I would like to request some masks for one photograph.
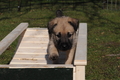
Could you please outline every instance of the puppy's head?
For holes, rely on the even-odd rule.
[[[57,48],[58,49],[64,51],[71,49],[73,42],[73,41],[75,34],[76,30],[77,32],[79,21],[76,19],[72,18],[63,16],[62,12],[60,10],[56,12],[57,16],[56,14],[57,17],[49,22],[48,25],[48,30],[50,37],[50,39],[51,37],[54,43]]]

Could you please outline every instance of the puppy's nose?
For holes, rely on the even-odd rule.
[[[63,43],[60,45],[60,49],[63,51],[69,50],[71,47],[68,43]]]
[[[63,48],[66,48],[67,46],[66,42],[65,44],[64,42],[62,45]]]
[[[65,47],[68,45],[64,44],[62,46],[63,48],[67,48]]]

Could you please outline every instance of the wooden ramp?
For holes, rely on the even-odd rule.
[[[49,59],[48,61],[47,50],[48,38],[47,29],[43,28],[27,28],[27,29],[24,34],[19,46],[18,47],[18,48],[11,62],[9,63],[12,64],[45,64],[50,63],[48,64],[52,63]]]
[[[28,23],[22,23],[19,25],[12,31],[2,40],[1,39],[0,46],[0,55],[4,52],[17,37],[20,36],[20,38],[18,44],[17,49],[13,58],[10,63],[11,64],[4,65],[0,65],[0,68],[6,68],[4,67],[11,68],[73,68],[73,80],[85,80],[85,67],[87,64],[87,23],[80,23],[79,25],[78,34],[78,38],[77,45],[73,61],[73,64],[68,64],[70,65],[64,64],[65,60],[65,53],[61,52],[59,55],[59,64],[52,64],[52,61],[48,59],[47,48],[49,40],[49,38],[47,28],[28,28]]]
[[[47,48],[49,40],[49,38],[47,28],[27,28],[23,36],[23,38],[22,38],[17,50],[11,62],[10,61],[10,65],[19,64],[27,64],[25,65],[30,64],[52,64],[52,62],[53,61],[49,60],[47,53]],[[62,56],[61,58],[60,56],[60,62],[63,63],[64,63],[64,59],[66,59]],[[64,54],[65,53],[61,54],[64,55]]]

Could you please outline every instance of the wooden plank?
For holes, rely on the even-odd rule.
[[[77,45],[75,56],[74,63],[74,65],[86,65],[87,63],[87,23],[80,23],[79,28],[78,40]]]
[[[12,59],[17,60],[47,60],[44,58],[32,58],[20,57],[15,57]]]
[[[33,46],[30,46],[26,47],[19,47],[22,49],[41,49],[39,50],[43,49],[47,49],[47,47],[33,47],[35,46],[31,47]]]
[[[15,57],[13,58],[27,58],[25,59],[29,58],[33,58],[31,59],[38,58],[44,58],[49,56],[46,54],[17,54],[13,56]]]
[[[32,54],[44,54],[44,55],[48,53],[46,52],[47,53],[42,52],[44,53],[40,52],[26,52],[28,51],[24,52],[18,52],[18,50],[16,54],[29,54],[27,55]]]
[[[8,47],[20,34],[28,27],[28,23],[22,23],[20,24],[12,31],[0,42],[0,56]]]
[[[40,37],[40,38],[49,37],[48,35],[25,35],[25,37],[31,37],[35,38]]]
[[[22,41],[22,43],[34,43],[43,44],[43,43],[47,44],[49,42],[47,41]]]
[[[42,38],[37,38],[39,37],[35,38],[31,37],[27,38],[29,37],[25,37],[22,39],[22,43],[48,43],[49,41],[48,37]]]
[[[48,33],[46,37],[45,38],[43,34],[38,35],[27,35],[27,30],[25,34],[25,35],[22,41],[22,43],[48,43],[49,42]],[[41,32],[43,32],[42,30]],[[32,32],[30,33],[32,34]],[[45,31],[45,33],[46,33],[46,32]],[[36,36],[38,37],[35,37]],[[40,36],[42,37],[39,37]]]
[[[0,68],[74,68],[74,66],[70,64],[66,65],[67,64],[46,64],[48,65],[44,64],[14,64],[6,65],[2,64],[4,65],[0,65]]]
[[[47,58],[41,59],[43,58],[36,59],[38,58],[21,58],[19,59],[13,59],[10,64],[46,64],[50,65],[48,64],[53,64],[52,61]],[[61,61],[60,59],[59,64],[64,64],[64,59],[62,60]]]
[[[28,28],[26,31],[26,32],[22,41],[26,42],[30,42],[39,43],[37,42],[41,43],[44,42],[42,43],[46,43],[46,40],[48,42],[49,41],[48,36],[48,32],[46,32],[47,30],[46,31],[42,30],[41,30],[38,28],[36,28],[40,30],[38,31],[35,30],[34,29],[34,28]],[[33,30],[33,31],[28,31],[30,30],[28,29]],[[42,33],[42,34],[41,35],[41,33]]]
[[[10,63],[9,68],[74,68],[74,66],[70,64],[71,65],[61,64],[48,64],[50,65],[46,64],[48,65],[40,64],[11,64]]]
[[[16,53],[31,53],[29,54],[34,53],[47,53],[47,49],[45,48],[41,49],[37,48],[19,48]]]
[[[37,48],[40,48],[45,47],[47,50],[48,43],[39,43],[41,44],[35,43],[21,43],[19,47],[21,48],[25,47],[26,48],[35,48],[33,47]]]
[[[23,36],[26,37],[35,37],[33,38],[38,37],[44,37],[42,38],[47,37],[48,37],[48,33],[47,29],[42,30],[41,28],[28,28],[26,31],[25,35]]]
[[[7,65],[3,64],[4,65],[0,64],[0,68],[9,68],[9,65],[5,64]]]
[[[48,35],[48,31],[46,30],[41,30],[37,31],[39,30],[29,31],[29,29],[27,29],[26,35]]]
[[[73,70],[73,80],[77,80],[75,79],[76,75],[76,70],[75,72],[76,68],[74,65]]]
[[[47,28],[37,28],[33,27],[35,28],[28,28],[28,31],[47,31]]]
[[[14,58],[27,58],[25,59],[30,58],[32,59],[37,58],[48,58],[48,54],[44,54],[38,53],[40,54],[18,54],[14,55]],[[60,55],[59,57],[60,59],[64,59],[65,57],[65,55]]]
[[[49,64],[47,65],[52,64],[53,64],[51,60],[48,60],[48,58],[44,59],[40,58],[39,59],[35,58],[31,59],[27,58],[21,58],[19,59],[13,59],[11,63],[9,64]],[[60,60],[59,63],[60,64],[64,64],[64,60]]]
[[[85,80],[85,66],[76,66],[76,67],[75,80]]]
[[[52,61],[48,60],[47,62],[47,60],[43,60],[33,59],[23,59],[19,60],[17,59],[13,59],[11,63],[9,64],[48,64],[46,63],[52,64]]]
[[[41,54],[16,54],[12,60],[12,62],[17,59],[20,60],[27,60],[25,61],[29,60],[27,61],[32,60],[40,60],[49,61],[45,64],[49,63],[49,64],[53,61],[49,60],[48,55],[49,54],[43,54],[39,53]],[[65,55],[60,55],[59,57],[59,61],[60,63],[64,63],[66,58],[65,59]],[[11,64],[11,63],[10,62],[10,64]]]

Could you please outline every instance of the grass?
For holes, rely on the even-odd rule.
[[[76,18],[80,20],[80,22],[83,22],[88,23],[88,51],[87,55],[88,59],[88,63],[86,67],[86,80],[120,80],[120,56],[115,54],[120,54],[120,20],[119,15],[120,17],[120,11],[115,11],[103,10],[97,7],[99,6],[91,4],[88,6],[79,6],[75,8],[77,10],[73,10],[71,9],[73,5],[69,5],[69,7],[66,7],[65,5],[62,7],[64,14],[71,17]],[[46,27],[48,21],[53,18],[55,17],[55,11],[60,8],[58,7],[61,5],[53,5],[56,7],[51,8],[47,5],[49,7],[46,7],[46,6],[41,9],[33,9],[29,11],[24,11],[24,10],[20,12],[16,12],[0,13],[0,40],[1,40],[12,30],[20,23],[23,22],[27,22],[30,24],[29,27]],[[9,63],[11,59],[14,54],[16,43],[17,45],[17,39],[0,57],[0,64],[5,64]]]

